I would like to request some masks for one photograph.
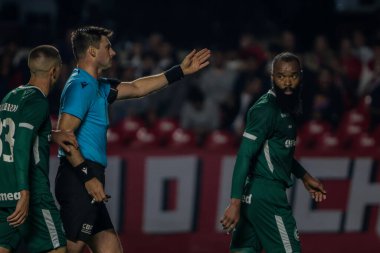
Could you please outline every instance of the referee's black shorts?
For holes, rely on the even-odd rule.
[[[55,193],[57,200],[60,205],[60,211],[63,224],[67,239],[75,242],[79,240],[82,241],[87,242],[89,238],[99,232],[110,229],[114,229],[113,225],[104,202],[91,204],[92,198],[87,192],[83,183],[79,179],[72,166],[65,158],[61,158],[60,164],[56,178],[55,185]],[[93,170],[96,176],[104,186],[105,180],[105,168],[99,164],[88,160],[85,161],[93,168]]]

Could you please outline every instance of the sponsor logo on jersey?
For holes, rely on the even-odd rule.
[[[0,193],[0,201],[6,201],[19,200],[21,196],[20,193],[21,192],[16,192],[12,193]]]
[[[83,88],[85,87],[89,84],[86,82],[81,82],[82,89]]]
[[[87,171],[87,167],[83,167],[82,170],[83,173],[87,175],[88,174]]]
[[[89,234],[91,235],[92,233],[93,225],[88,224],[84,223],[82,226],[81,232],[84,233]]]
[[[0,111],[16,112],[18,108],[18,105],[17,105],[6,103],[2,104],[0,106]]]
[[[289,139],[285,141],[285,147],[287,148],[291,148],[296,146],[296,140],[290,139]]]
[[[282,113],[280,114],[281,118],[285,118],[289,116],[290,115],[286,113]]]
[[[248,194],[250,195],[245,196],[247,195],[242,195],[242,202],[247,204],[251,204],[252,202],[252,194]]]

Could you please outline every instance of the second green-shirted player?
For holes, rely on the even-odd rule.
[[[45,252],[56,249],[63,249],[66,244],[59,213],[50,190],[49,177],[49,143],[51,136],[51,127],[48,101],[46,96],[59,74],[60,60],[58,51],[50,46],[43,46],[31,51],[29,60],[32,76],[33,85],[26,85],[18,87],[7,94],[0,104],[0,247],[7,252],[15,250],[23,238],[29,252]],[[41,84],[39,87],[33,83]]]

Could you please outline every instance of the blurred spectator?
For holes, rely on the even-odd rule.
[[[375,87],[380,80],[380,40],[376,40],[372,48],[373,56],[368,62],[367,64],[363,65],[363,70],[360,79],[360,84],[358,88],[358,96],[362,97],[370,93]]]
[[[353,45],[354,49],[353,52],[356,57],[360,60],[362,64],[367,64],[373,57],[373,52],[371,48],[367,45],[367,41],[365,35],[359,30],[355,30],[353,33]]]
[[[20,48],[17,42],[13,40],[9,40],[1,49],[0,54],[0,83],[1,87],[0,92],[4,92],[1,98],[9,91],[14,88],[28,81],[27,78],[29,75],[29,70],[28,70],[26,57],[28,52],[25,48]]]
[[[159,60],[158,59],[157,67],[159,72],[163,71],[170,68],[171,67],[178,61],[176,58],[171,44],[167,42],[162,42],[159,47],[157,52]]]
[[[358,89],[360,74],[361,76],[362,65],[360,61],[354,54],[354,53],[351,41],[347,38],[343,38],[340,42],[339,55],[339,63],[341,71],[343,75],[343,84],[348,96],[348,101],[351,107],[355,105],[357,101],[357,89]]]
[[[305,67],[306,67],[310,70],[316,72],[318,72],[320,68],[322,65],[326,66],[330,66],[332,60],[334,56],[334,53],[330,46],[326,37],[327,36],[321,35],[317,35],[319,36],[316,36],[313,43],[313,47],[312,51],[304,53],[304,60],[303,62]]]
[[[335,85],[332,72],[330,68],[322,67],[318,75],[317,86],[313,99],[312,119],[325,121],[331,123],[334,128],[338,127],[339,122],[344,111],[343,95],[340,89]]]
[[[214,102],[214,101],[205,97],[202,91],[196,86],[191,86],[188,93],[187,99],[184,104],[182,110],[180,117],[180,123],[182,128],[194,131],[197,137],[197,142],[200,146],[204,138],[207,134],[219,127],[219,115],[218,108]]]
[[[376,130],[380,125],[380,84],[379,79],[376,86],[370,94],[371,102],[369,107],[370,111],[370,131]]]
[[[75,65],[75,61],[71,45],[71,34],[73,31],[73,29],[68,29],[65,34],[64,39],[61,39],[56,42],[58,50],[59,50],[62,60],[63,65],[65,65],[70,68],[69,72],[70,74]],[[67,76],[63,76],[63,80],[67,80],[68,76],[67,74]]]
[[[241,128],[244,127],[246,110],[257,101],[256,100],[263,94],[263,91],[269,89],[270,80],[267,77],[265,70],[265,62],[258,60],[254,54],[246,54],[241,56],[241,67],[237,78],[233,88],[233,92],[229,94],[228,98],[221,106],[221,128],[233,130],[239,137]],[[267,84],[268,87],[264,87],[264,83]]]
[[[296,37],[294,33],[288,30],[286,30],[281,33],[280,43],[280,47],[283,49],[280,51],[285,51],[294,53],[298,53],[299,51],[299,49],[297,43]]]
[[[212,55],[210,66],[204,70],[201,74],[199,81],[199,86],[204,94],[205,94],[207,99],[211,99],[215,104],[220,105],[225,101],[232,90],[237,75],[236,71],[228,69],[226,67],[225,54],[221,51],[213,51],[213,57]]]
[[[234,132],[237,136],[241,136],[243,132],[245,126],[246,116],[248,109],[262,96],[264,92],[268,90],[268,88],[264,88],[263,81],[259,77],[255,76],[251,76],[251,78],[246,79],[246,83],[245,83],[243,91],[239,93],[235,101],[238,111],[233,121],[232,126]]]
[[[260,66],[262,64],[266,61],[267,57],[265,50],[263,49],[263,45],[258,41],[256,39],[254,35],[249,33],[245,33],[240,37],[239,41],[240,51],[240,57],[244,59],[249,58],[255,58]]]

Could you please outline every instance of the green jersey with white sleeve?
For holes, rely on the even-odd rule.
[[[16,206],[17,201],[20,197],[20,190],[29,190],[31,203],[37,201],[40,196],[44,194],[50,199],[52,196],[50,192],[49,177],[49,143],[51,135],[51,125],[49,115],[49,107],[47,98],[39,88],[31,85],[24,85],[13,90],[5,96],[0,105],[0,207],[9,207]]]
[[[248,174],[253,176],[253,178],[262,178],[282,183],[285,187],[290,187],[292,184],[291,174],[293,173],[298,178],[303,176],[305,172],[304,168],[294,159],[294,155],[296,140],[296,124],[292,115],[282,111],[279,105],[276,101],[275,93],[271,90],[263,96],[248,110],[246,127],[242,139],[234,169],[232,184],[231,197],[241,199]]]

